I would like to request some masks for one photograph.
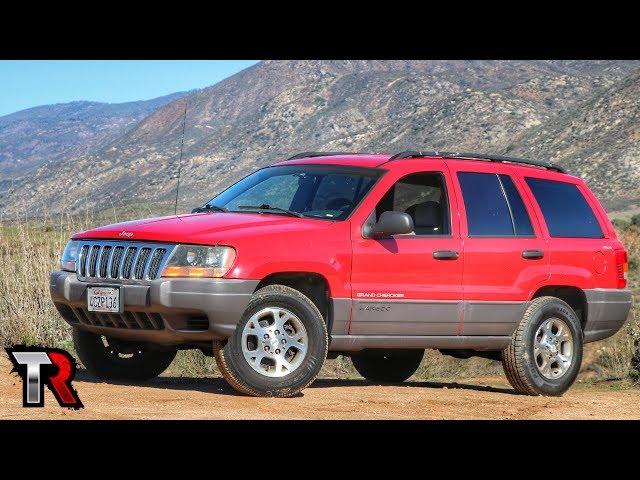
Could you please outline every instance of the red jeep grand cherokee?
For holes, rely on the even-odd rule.
[[[169,365],[178,349],[196,348],[215,356],[219,369],[230,384],[242,393],[259,396],[293,396],[313,381],[327,356],[350,355],[357,372],[375,382],[403,382],[415,372],[427,347],[458,358],[481,356],[502,361],[507,377],[517,392],[532,395],[560,395],[573,383],[580,367],[584,343],[610,337],[622,327],[631,307],[631,293],[626,287],[627,255],[603,209],[583,181],[550,164],[505,157],[462,153],[406,152],[396,155],[305,153],[247,176],[190,214],[135,221],[106,226],[74,235],[62,255],[61,270],[51,273],[51,296],[62,317],[72,325],[75,348],[87,370],[105,379],[145,379],[156,376]]]

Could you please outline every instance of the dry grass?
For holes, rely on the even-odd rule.
[[[16,223],[0,227],[0,341],[3,345],[16,343],[41,344],[60,346],[67,342],[69,333],[65,323],[61,320],[50,299],[48,285],[49,274],[55,267],[59,260],[60,252],[68,237],[66,231],[59,232],[43,228],[28,228],[20,224]]]
[[[60,318],[50,298],[49,289],[49,276],[52,271],[58,268],[60,255],[70,236],[74,232],[91,228],[104,221],[105,217],[96,217],[88,213],[83,216],[61,216],[56,219],[44,218],[37,220],[27,220],[22,218],[0,219],[0,344],[40,344],[65,348],[70,348],[70,327]]]
[[[107,218],[94,216],[76,217],[65,217],[28,222],[18,219],[0,221],[0,342],[3,346],[20,343],[56,346],[72,351],[69,326],[61,320],[50,299],[49,292],[49,273],[58,266],[59,256],[71,233],[119,219],[115,212],[109,212]],[[606,341],[588,345],[583,370],[590,377],[596,380],[630,379],[630,364],[635,350],[634,341],[640,340],[640,308],[636,304],[626,328]],[[498,362],[476,358],[467,360],[460,360],[446,357],[435,351],[427,351],[423,363],[416,374],[419,379],[451,379],[498,374],[502,371]],[[215,361],[198,351],[182,351],[167,372],[168,375],[197,376],[216,374]],[[341,357],[326,362],[321,373],[325,377],[358,378],[357,374],[348,358]],[[627,228],[619,233],[632,258],[640,258],[640,233],[637,229]],[[638,292],[638,273],[636,269],[631,273],[630,286]]]
[[[636,370],[639,366],[633,369],[631,363],[634,355],[640,356],[640,270],[640,229],[633,225],[627,225],[623,228],[619,228],[618,234],[628,251],[631,269],[629,273],[628,287],[634,292],[634,304],[625,328],[612,337],[603,341],[588,345],[594,354],[590,362],[586,364],[583,368],[594,373],[596,378],[605,380],[626,379],[631,376],[635,380],[640,381],[640,371]]]

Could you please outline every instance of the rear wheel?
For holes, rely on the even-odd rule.
[[[563,394],[575,381],[581,365],[583,348],[583,334],[578,317],[570,306],[559,298],[546,296],[534,299],[530,304],[512,337],[511,344],[502,353],[502,361],[505,373],[510,383],[518,393],[529,395],[539,395],[558,396]]]
[[[374,382],[389,383],[399,383],[405,381],[415,373],[421,362],[424,354],[424,350],[390,350],[386,351],[374,350],[365,350],[351,356],[352,362],[357,372],[366,379]]]
[[[175,350],[168,351],[151,349],[145,344],[125,341],[110,338],[73,328],[73,340],[75,349],[82,363],[89,373],[104,379],[125,380],[145,380],[153,378],[162,373],[172,362],[176,354]]]
[[[219,370],[230,385],[240,392],[248,395],[259,396],[289,397],[297,394],[315,379],[326,357],[328,344],[327,330],[322,316],[313,302],[299,291],[282,285],[270,285],[259,290],[255,293],[234,333],[225,344],[214,342],[214,353]]]

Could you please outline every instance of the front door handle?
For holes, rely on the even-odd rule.
[[[526,250],[522,252],[522,258],[527,259],[540,259],[544,257],[544,252],[540,250]]]
[[[457,259],[459,255],[457,251],[447,250],[440,250],[438,251],[434,251],[433,253],[433,257],[434,259],[443,260],[453,260]]]

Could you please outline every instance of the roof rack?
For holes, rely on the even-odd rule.
[[[294,155],[286,160],[287,161],[305,158],[322,157],[326,156],[347,155],[352,153],[350,152],[302,152]]]
[[[401,159],[424,157],[432,157],[430,156],[472,160],[484,160],[493,162],[508,163],[515,163],[534,166],[549,169],[561,173],[567,173],[563,168],[553,163],[530,160],[500,155],[463,152],[424,151],[404,151],[390,157],[388,162]]]

